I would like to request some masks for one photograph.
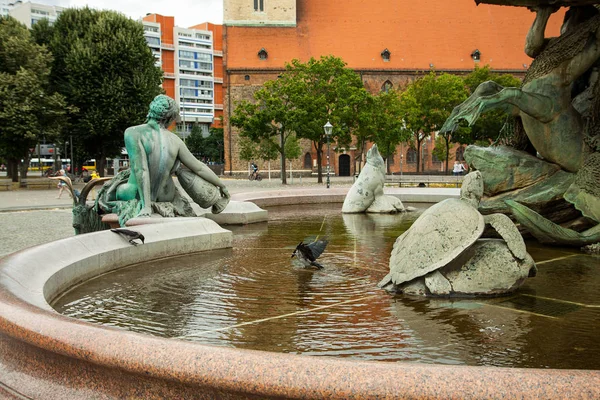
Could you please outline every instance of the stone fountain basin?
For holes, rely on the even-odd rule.
[[[128,332],[63,316],[52,309],[49,303],[64,291],[92,277],[139,262],[231,246],[231,233],[209,220],[200,218],[196,221],[185,220],[171,223],[140,226],[136,228],[146,237],[146,245],[132,246],[112,232],[106,231],[73,237],[24,250],[0,260],[0,397],[46,399],[115,398],[326,398],[339,399],[362,398],[570,398],[597,398],[599,394],[600,371],[423,365],[415,363],[386,363],[294,355],[218,347]],[[294,197],[272,192],[277,201],[267,193],[262,194],[263,203],[294,204]],[[315,203],[337,194],[313,190],[308,196],[299,196],[304,203],[309,196]]]

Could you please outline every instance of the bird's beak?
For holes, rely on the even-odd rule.
[[[294,258],[296,254],[296,251],[294,251],[291,256],[291,258]]]

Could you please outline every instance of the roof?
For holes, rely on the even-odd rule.
[[[374,3],[367,0],[346,0],[342,3],[334,0],[297,0],[297,27],[251,27],[227,26],[227,69],[269,69],[278,68],[295,58],[305,61],[312,57],[331,54],[342,58],[354,69],[376,70],[380,69],[419,70],[437,69],[472,70],[475,64],[470,55],[477,49],[481,54],[480,66],[488,64],[495,69],[524,71],[531,61],[524,51],[525,38],[534,18],[534,14],[526,9],[485,5],[477,6],[473,0],[422,0],[418,1],[380,0]],[[560,11],[549,20],[547,34],[557,37],[564,13]],[[389,62],[384,62],[380,53],[387,48],[391,54]],[[267,60],[260,60],[257,54],[263,47],[268,53]]]

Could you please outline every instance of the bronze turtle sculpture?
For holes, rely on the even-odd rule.
[[[474,171],[467,175],[463,182],[460,199],[447,199],[429,208],[417,219],[413,225],[396,240],[390,259],[390,272],[383,279],[378,286],[390,291],[431,295],[449,295],[498,294],[514,290],[528,276],[535,274],[535,265],[532,258],[527,254],[525,244],[518,230],[508,216],[501,214],[481,215],[477,209],[483,193],[483,180],[480,171]],[[463,287],[458,291],[454,288],[452,279],[470,278],[474,268],[481,269],[477,274],[481,279],[488,264],[496,266],[499,261],[503,268],[509,264],[510,269],[517,269],[516,276],[514,271],[507,274],[507,278],[511,282],[491,283],[491,288],[484,288],[485,284],[477,284],[472,289]],[[503,240],[491,245],[479,243],[486,224],[495,229]],[[488,263],[493,254],[504,252],[501,257],[496,257],[495,262]],[[421,289],[415,290],[414,286],[406,290],[409,285],[420,282]]]

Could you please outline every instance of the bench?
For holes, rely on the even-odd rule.
[[[20,187],[30,189],[50,189],[56,187],[57,181],[45,178],[40,178],[38,179],[25,179],[20,181]]]
[[[421,175],[417,176],[407,175],[387,175],[386,177],[385,184],[401,187],[430,187],[432,184],[437,185],[457,187],[457,188],[461,186],[463,180],[463,176],[452,176],[430,175]]]
[[[7,191],[12,189],[12,181],[8,179],[4,179],[0,180],[0,187],[5,188],[3,189]]]

